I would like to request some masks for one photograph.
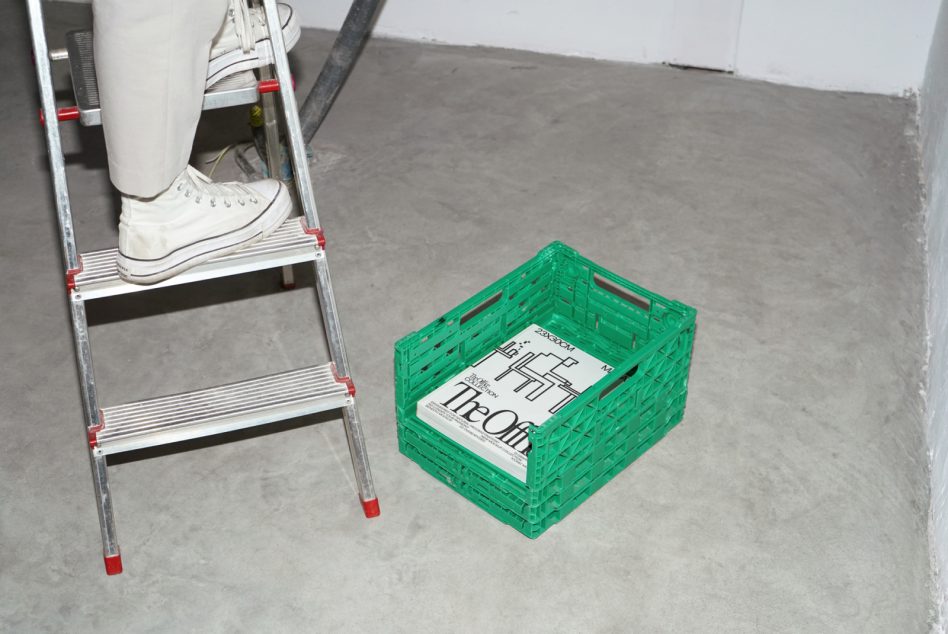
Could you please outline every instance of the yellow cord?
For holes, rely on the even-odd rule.
[[[216,157],[206,161],[206,164],[213,163],[213,164],[208,174],[208,178],[212,178],[216,169],[220,163],[226,155],[234,146],[234,144],[230,144],[225,147]]]

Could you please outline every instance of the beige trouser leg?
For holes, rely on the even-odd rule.
[[[94,53],[111,181],[123,194],[150,198],[166,189],[187,164],[201,110],[211,42],[227,16],[228,0],[93,0],[94,18]]]

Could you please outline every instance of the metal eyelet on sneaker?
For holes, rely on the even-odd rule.
[[[226,200],[225,199],[224,204],[226,208],[229,208],[233,205],[230,203],[231,202]]]
[[[250,200],[252,204],[257,204],[258,202],[259,201],[255,198],[251,198]]]
[[[216,207],[216,201],[213,197],[211,200],[210,198],[210,206],[212,207]]]
[[[185,197],[188,198],[191,196],[191,190],[186,190],[185,193]]]
[[[245,206],[245,202],[241,199],[237,201],[241,206]]]

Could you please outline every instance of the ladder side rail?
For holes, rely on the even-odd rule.
[[[79,292],[71,291],[69,297],[81,392],[86,424],[86,438],[90,441],[102,427],[101,413],[98,404],[92,361],[90,341],[84,300]],[[92,442],[87,442],[92,471],[106,570],[108,574],[119,574],[122,569],[121,559],[113,512],[112,497],[109,484],[106,459],[105,455],[97,455],[92,448]]]
[[[330,353],[339,376],[351,377],[340,323],[333,294],[327,260],[324,253],[314,262],[320,306],[330,348]],[[350,451],[350,455],[357,481],[360,498],[368,516],[376,515],[378,510],[372,511],[366,506],[367,502],[376,500],[374,485],[370,470],[361,422],[355,402],[344,408],[345,430]]]
[[[313,228],[320,227],[298,111],[282,30],[278,28],[268,28],[272,44],[275,70],[280,86],[280,94],[293,169],[301,204],[308,224]],[[321,311],[332,358],[339,376],[350,377],[350,371],[341,326],[336,307],[326,255],[323,250],[314,262]],[[378,515],[378,505],[366,451],[360,418],[354,402],[344,408],[345,428],[360,497],[367,516],[372,517]],[[262,0],[268,25],[280,25],[276,0]]]
[[[98,401],[92,362],[91,344],[86,316],[84,299],[80,293],[73,291],[69,297],[73,330],[73,335],[80,378],[80,387],[85,417],[89,433],[98,428],[101,423]]]
[[[94,488],[98,499],[97,510],[99,518],[100,531],[107,574],[117,574],[122,571],[121,556],[116,533],[111,495],[107,470],[107,457],[103,455],[92,455],[91,458],[94,484]]]
[[[46,124],[45,127],[50,165],[56,197],[56,201],[67,272],[77,270],[80,264],[73,234],[64,159],[55,108],[55,100],[51,78],[51,72],[44,29],[41,0],[28,0],[32,36]],[[99,425],[99,413],[92,362],[91,351],[84,305],[81,295],[69,288],[73,333],[80,379],[80,384],[87,427],[91,429]]]
[[[312,228],[320,227],[317,213],[311,176],[309,171],[289,65],[282,30],[269,28],[277,79],[281,87],[280,94],[292,162],[300,200],[308,226]],[[334,298],[331,289],[331,280],[325,256],[323,253],[315,263],[321,307],[333,361],[340,376],[349,377],[348,360]],[[267,24],[280,24],[276,0],[263,0]]]
[[[354,401],[343,408],[344,424],[347,441],[350,451],[350,458],[357,481],[358,492],[365,512],[368,517],[378,516],[378,504],[372,476],[368,461],[367,451],[359,415]],[[368,504],[374,503],[374,508]]]
[[[320,227],[315,201],[313,186],[308,167],[305,145],[303,141],[301,125],[298,116],[298,109],[282,29],[268,27],[273,53],[276,76],[280,86],[280,99],[282,106],[287,139],[301,204],[308,226],[312,228]],[[276,0],[263,0],[267,25],[281,25]],[[271,173],[271,177],[278,177]]]
[[[332,288],[331,278],[325,254],[321,254],[314,263],[319,301],[330,349],[330,353],[338,374],[342,377],[347,377],[351,376],[341,325]]]
[[[50,167],[55,193],[55,200],[65,265],[67,271],[77,271],[80,267],[73,228],[63,154],[54,93],[48,47],[45,34],[41,0],[27,0],[32,40],[41,101]]]
[[[27,0],[32,42],[40,94],[46,140],[65,267],[67,276],[78,272],[81,267],[74,234],[59,124],[57,115],[48,46],[46,39],[41,0]],[[94,432],[101,424],[97,400],[84,302],[80,294],[70,288],[69,299],[74,339],[87,434]],[[105,456],[96,456],[87,444],[95,490],[106,571],[110,574],[121,573],[122,567],[114,521]]]
[[[283,180],[279,132],[279,123],[276,110],[276,96],[272,91],[262,95],[260,100],[263,113],[266,148],[266,160],[270,178]],[[267,65],[259,69],[260,80],[273,80],[272,70]]]
[[[276,106],[276,94],[269,92],[261,95],[261,105],[263,112],[265,141],[267,154],[266,159],[269,176],[283,181],[283,161],[280,140],[280,130]],[[282,286],[285,290],[295,288],[295,280],[292,264],[281,267]],[[259,69],[260,80],[273,80],[273,71],[268,65]]]

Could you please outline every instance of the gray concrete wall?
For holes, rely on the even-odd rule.
[[[928,322],[929,332],[928,426],[931,466],[932,551],[936,574],[936,602],[939,608],[938,631],[945,632],[945,614],[948,603],[945,574],[948,569],[948,172],[948,128],[945,124],[948,110],[948,12],[943,3],[937,22],[920,99],[920,126],[922,146],[922,170],[927,211],[926,227],[929,280]]]

